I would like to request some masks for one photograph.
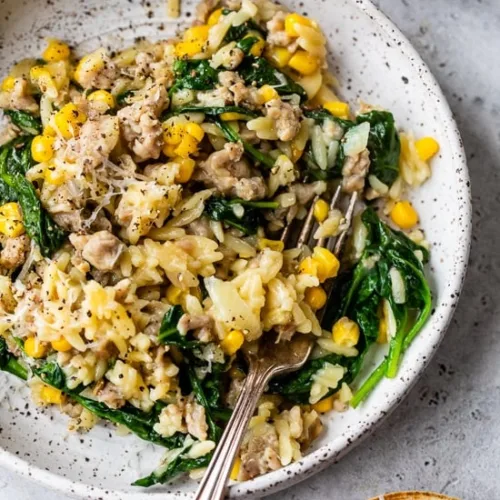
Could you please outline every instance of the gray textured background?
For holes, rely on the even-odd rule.
[[[427,62],[443,88],[457,119],[463,136],[471,173],[474,210],[474,237],[469,272],[459,306],[444,342],[422,378],[405,401],[379,430],[339,463],[288,491],[269,497],[273,500],[363,500],[383,492],[410,489],[426,489],[460,497],[464,500],[500,500],[500,304],[500,259],[498,255],[500,247],[500,67],[498,53],[500,49],[500,0],[378,0],[377,4],[404,32]],[[0,470],[0,500],[68,500],[8,472]]]

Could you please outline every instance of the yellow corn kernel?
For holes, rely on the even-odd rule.
[[[307,52],[303,50],[297,50],[290,59],[287,65],[303,75],[310,75],[315,72],[318,68],[318,60],[313,56]]]
[[[29,337],[24,344],[24,351],[28,356],[36,359],[41,358],[46,354],[47,350],[46,346],[33,337]]]
[[[284,68],[288,63],[291,59],[292,55],[287,48],[281,47],[274,47],[269,50],[265,52],[268,58],[273,64],[279,68]]]
[[[342,317],[335,323],[332,329],[332,335],[334,342],[342,346],[353,347],[357,345],[360,336],[360,332],[358,324],[346,317]]]
[[[323,108],[327,110],[333,115],[339,118],[344,119],[348,119],[350,111],[349,104],[345,102],[337,101],[328,101],[323,104]]]
[[[175,55],[179,58],[188,58],[197,54],[201,52],[204,46],[205,42],[197,41],[187,42],[183,41],[176,44],[175,47]]]
[[[167,127],[164,132],[163,135],[164,142],[169,145],[179,145],[182,139],[185,134],[185,129],[183,125],[179,123],[175,123]]]
[[[319,287],[314,287],[308,288],[305,292],[305,300],[308,305],[314,310],[318,310],[322,308],[326,303],[327,299],[327,295],[324,289],[318,286]]]
[[[233,330],[221,341],[220,345],[225,354],[230,356],[236,353],[240,349],[243,344],[245,339],[244,335],[241,331],[237,330]]]
[[[167,288],[166,293],[166,297],[169,303],[173,305],[179,305],[181,304],[183,300],[184,292],[183,290],[173,285],[171,285]]]
[[[322,222],[327,218],[329,210],[329,206],[327,202],[323,199],[319,199],[315,204],[313,212],[315,218],[318,222]]]
[[[53,341],[51,343],[52,348],[57,351],[60,352],[66,352],[72,349],[72,345],[63,337],[62,336],[59,340]]]
[[[47,404],[62,404],[63,396],[61,391],[53,387],[45,386],[41,388],[40,397],[43,402]]]
[[[16,79],[12,76],[7,76],[2,82],[1,86],[1,90],[5,92],[11,92],[14,88],[16,81]]]
[[[315,27],[314,26],[311,20],[299,14],[295,13],[290,13],[285,18],[285,30],[288,35],[294,37],[299,36],[295,28],[295,24],[299,24],[311,27]]]
[[[266,103],[278,97],[278,93],[277,92],[274,88],[267,84],[263,86],[258,90],[258,95],[260,96],[264,103]]]
[[[240,457],[236,457],[236,458],[233,465],[230,476],[230,479],[234,481],[237,481],[239,473],[241,466],[241,462],[242,462]]]
[[[33,84],[38,86],[41,92],[48,95],[50,97],[55,98],[58,94],[58,90],[50,72],[47,68],[40,66],[35,66],[30,69],[30,79]]]
[[[205,133],[203,129],[199,124],[192,122],[185,125],[185,129],[187,133],[194,137],[199,143],[203,140]]]
[[[44,136],[55,137],[57,134],[54,128],[50,125],[46,125],[43,130],[43,134]]]
[[[55,114],[54,121],[56,126],[60,133],[65,139],[69,139],[78,135],[81,127],[86,121],[87,117],[83,112],[79,111],[75,104],[70,103],[63,106],[60,111]]]
[[[317,277],[322,284],[326,280],[337,276],[340,265],[340,263],[336,256],[326,248],[319,247],[314,247],[312,258],[318,265]]]
[[[50,62],[56,62],[65,60],[69,59],[71,52],[69,46],[65,43],[61,41],[54,39],[50,39],[47,47],[43,53],[42,57],[45,61]]]
[[[181,183],[181,184],[186,183],[190,180],[194,170],[196,163],[194,159],[188,158],[177,158],[173,160],[179,164],[179,171],[175,178],[176,182]]]
[[[188,158],[192,154],[196,153],[198,150],[198,141],[192,136],[188,134],[185,134],[182,139],[178,146],[176,147],[174,151],[176,155],[182,158]]]
[[[66,172],[61,169],[57,169],[54,164],[49,164],[49,166],[45,169],[44,174],[44,178],[47,183],[54,185],[63,185],[66,180]]]
[[[10,238],[19,236],[25,232],[25,229],[23,223],[23,218],[18,204],[14,202],[10,202],[0,207],[0,232]]]
[[[209,27],[208,25],[199,25],[188,28],[184,33],[183,38],[184,42],[200,42],[204,43],[208,39]]]
[[[40,163],[49,161],[52,157],[54,152],[53,147],[54,142],[55,138],[50,136],[38,135],[33,140],[31,146],[31,151],[32,157],[35,162]]]
[[[265,46],[265,40],[261,38],[259,38],[259,40],[253,44],[249,52],[252,55],[256,57],[260,57],[262,54],[264,50]],[[247,36],[251,36],[253,35],[249,35]]]
[[[97,104],[99,106],[99,110],[104,112],[110,109],[113,109],[116,105],[115,99],[113,95],[109,92],[105,90],[97,90],[88,95],[87,99],[92,102]]]
[[[416,225],[419,219],[418,214],[412,205],[409,201],[403,200],[405,201],[400,201],[395,204],[390,213],[390,216],[393,222],[398,226],[403,229],[409,229]]]
[[[416,141],[415,145],[418,155],[422,160],[427,161],[432,158],[436,154],[437,154],[440,148],[439,144],[434,138],[430,137],[425,137]]]
[[[332,395],[312,405],[312,409],[319,413],[326,413],[332,410],[333,408],[334,399],[334,395]]]
[[[221,8],[214,10],[209,16],[207,22],[208,26],[212,26],[218,23],[222,14],[222,8]]]
[[[301,273],[305,274],[309,274],[315,276],[319,275],[318,274],[318,263],[311,257],[305,257],[307,258],[303,259],[299,266],[299,269]]]
[[[81,58],[75,70],[74,74],[74,78],[78,83],[84,87],[88,79],[84,77],[86,73],[91,73],[101,71],[105,66],[105,50],[101,48]]]
[[[284,248],[284,242],[279,240],[273,240],[264,238],[260,238],[257,242],[257,247],[259,250],[263,250],[265,248],[269,248],[272,250],[279,252],[283,252]]]
[[[247,120],[248,116],[242,113],[234,112],[225,112],[220,115],[220,118],[224,121]]]
[[[177,145],[168,144],[164,144],[162,150],[165,155],[170,158],[174,158],[177,156],[175,151],[177,146]]]

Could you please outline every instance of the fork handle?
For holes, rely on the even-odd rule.
[[[251,363],[249,372],[230,419],[221,438],[210,463],[205,473],[195,496],[194,500],[220,500],[224,498],[228,478],[232,469],[233,463],[237,455],[243,437],[258,401],[272,375],[271,371],[259,369],[259,364],[253,367]]]

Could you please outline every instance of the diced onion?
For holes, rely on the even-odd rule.
[[[367,122],[365,122],[352,128],[347,131],[344,137],[344,144],[343,146],[345,155],[353,157],[362,152],[367,146],[369,133],[370,129],[370,124]]]
[[[392,267],[389,272],[389,274],[391,281],[392,295],[394,300],[396,304],[404,304],[406,301],[406,292],[405,283],[400,271],[396,268]]]
[[[316,162],[319,167],[323,170],[327,170],[327,154],[326,145],[323,138],[323,133],[321,127],[317,125],[313,127],[311,139],[312,151]]]

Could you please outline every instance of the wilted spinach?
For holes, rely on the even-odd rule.
[[[178,322],[184,313],[180,305],[174,305],[166,312],[163,318],[158,335],[158,338],[161,343],[167,345],[175,346],[182,349],[186,349],[190,350],[197,347],[201,344],[199,340],[188,340],[187,335],[181,335],[177,327]]]
[[[6,340],[2,337],[0,337],[0,370],[10,373],[26,381],[28,376],[28,371],[26,367],[9,351]]]
[[[254,20],[250,20],[238,26],[231,26],[226,34],[224,38],[224,42],[227,43],[234,41],[241,41],[244,37],[250,33],[255,32],[261,34],[265,39],[266,33]]]
[[[21,137],[3,146],[0,150],[0,195],[2,203],[13,201],[18,201],[22,209],[24,226],[29,237],[36,241],[43,256],[49,256],[60,247],[65,238],[65,234],[54,222],[51,217],[42,206],[33,186],[25,177],[26,172],[32,165],[30,149],[31,143],[31,138]]]
[[[243,107],[239,106],[215,106],[210,107],[204,106],[188,105],[177,109],[171,110],[164,116],[161,118],[164,120],[176,115],[194,112],[204,113],[206,115],[212,118],[217,117],[224,113],[237,113],[245,116],[249,118],[254,118],[259,115],[253,111]]]
[[[28,134],[32,135],[36,135],[42,133],[42,124],[40,119],[34,116],[30,113],[26,111],[18,110],[4,110],[4,114],[9,117],[12,123]]]
[[[273,87],[279,94],[283,96],[295,94],[299,95],[301,102],[307,100],[307,94],[303,87],[297,83],[278,69],[274,67],[265,59],[261,57],[247,56],[243,61],[238,68],[239,73],[247,85],[256,85],[260,87],[267,84]]]
[[[199,90],[211,90],[218,84],[218,70],[212,68],[207,60],[176,60],[173,66],[175,77],[175,83],[169,90],[170,95],[178,90],[184,89]]]
[[[205,207],[205,214],[213,220],[223,222],[239,230],[247,235],[255,234],[263,222],[262,209],[276,209],[280,205],[276,202],[268,201],[246,201],[238,198],[228,199],[217,196],[213,196],[207,200]],[[243,213],[239,217],[239,209],[243,208]]]

